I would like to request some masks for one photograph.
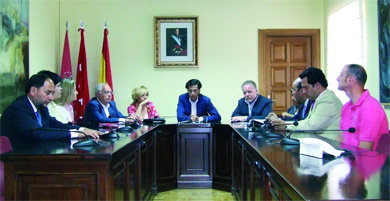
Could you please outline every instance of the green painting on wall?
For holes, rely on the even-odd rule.
[[[379,48],[379,55],[380,89],[380,102],[386,104],[390,103],[390,32],[390,0],[378,0],[378,14]]]
[[[29,5],[27,0],[0,0],[0,68],[0,115],[8,105],[18,96],[24,94],[24,90],[25,84],[29,77],[29,49],[28,51],[29,33],[28,27],[29,19]]]

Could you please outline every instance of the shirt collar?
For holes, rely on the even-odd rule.
[[[110,106],[109,102],[107,105],[102,104],[98,98],[96,98],[98,101],[103,107],[104,108],[109,108]]]
[[[246,100],[244,101],[248,104],[254,104],[257,100],[259,96],[257,95],[255,99],[251,102],[250,102]]]
[[[307,98],[304,104],[306,106],[307,106],[310,100],[310,99]]]
[[[319,94],[315,101],[319,98],[327,91],[329,90],[327,89],[324,90],[324,91]]]
[[[36,113],[38,111],[36,107],[33,103],[28,96],[27,97],[29,101],[31,106],[32,106],[34,113]]]
[[[197,101],[192,101],[190,97],[189,98],[190,103],[195,104],[198,102],[199,96],[198,96],[196,100]]]
[[[367,89],[366,88],[360,97],[359,97],[358,101],[354,104],[353,105],[351,101],[351,105],[357,106],[361,105],[368,96],[370,96],[369,90]]]

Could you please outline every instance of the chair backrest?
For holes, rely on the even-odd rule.
[[[6,152],[12,151],[12,147],[10,142],[8,138],[5,136],[0,136],[0,154],[2,154]],[[0,200],[4,200],[4,166],[2,161],[0,161]]]
[[[8,138],[5,136],[0,136],[0,154],[7,152],[12,151],[12,147],[10,142]]]
[[[388,155],[390,154],[390,134],[388,133],[389,134],[385,134],[381,135],[378,141],[376,146],[375,151],[381,153]]]

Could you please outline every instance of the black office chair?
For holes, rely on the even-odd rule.
[[[389,133],[381,135],[381,136],[378,141],[375,151],[381,153],[388,155],[390,154],[390,135]]]

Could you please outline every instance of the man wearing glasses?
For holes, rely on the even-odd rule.
[[[305,96],[302,93],[302,80],[299,78],[297,78],[293,83],[293,85],[291,91],[292,99],[294,103],[297,107],[297,110],[293,117],[289,118],[284,118],[287,120],[295,120],[299,121],[305,119],[308,115],[310,111],[310,109],[313,103],[313,101],[309,99]]]
[[[117,109],[115,101],[112,100],[113,93],[110,87],[107,83],[99,83],[95,88],[95,97],[91,99],[91,100],[87,105],[84,114],[84,121],[83,119],[84,126],[91,128],[98,128],[99,123],[116,123],[120,122],[129,123],[133,123],[135,118],[130,116],[128,117],[125,116]]]
[[[339,129],[340,121],[340,116],[342,105],[341,101],[337,97],[333,91],[327,89],[328,84],[324,74],[320,69],[313,67],[309,67],[298,76],[302,79],[302,94],[314,102],[311,107],[311,111],[306,119],[299,121],[297,126],[291,125],[287,126],[287,130],[318,130]],[[286,123],[282,120],[274,118],[269,116],[268,119],[275,125],[285,125]],[[319,134],[324,137],[336,139],[337,135],[333,134]],[[280,126],[276,129],[286,129],[286,126]]]

